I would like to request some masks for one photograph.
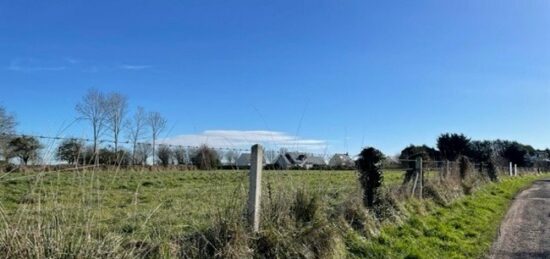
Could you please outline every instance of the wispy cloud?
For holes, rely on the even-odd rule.
[[[117,69],[126,70],[131,70],[135,71],[149,69],[154,66],[141,64],[103,65],[71,57],[67,57],[55,59],[39,59],[31,57],[29,58],[18,58],[12,59],[6,68],[8,70],[19,72],[55,71],[60,71],[72,69],[80,70],[82,72],[93,73],[102,71],[119,70]]]
[[[256,131],[224,130],[208,130],[198,134],[181,135],[167,138],[160,141],[162,143],[175,145],[198,146],[205,144],[213,147],[222,148],[247,148],[254,144],[262,144],[267,147],[272,148],[279,148],[300,149],[306,151],[323,151],[327,146],[326,140],[308,139],[295,136],[282,132],[260,130]]]
[[[30,58],[25,58],[23,59],[19,58],[11,61],[7,68],[8,70],[24,72],[43,71],[61,71],[67,69],[67,67],[63,65],[57,64],[52,64],[34,59]]]
[[[148,69],[152,67],[153,66],[147,65],[132,65],[124,64],[119,66],[120,69],[131,70],[139,70]]]
[[[81,63],[81,60],[70,57],[66,57],[68,58],[65,58],[65,61],[71,64],[76,64]]]

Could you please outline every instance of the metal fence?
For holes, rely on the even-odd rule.
[[[317,194],[328,203],[337,204],[360,192],[353,156],[345,154],[315,153],[281,149],[256,151],[246,148],[212,148],[221,164],[217,170],[198,170],[192,159],[201,147],[174,145],[159,143],[156,148],[165,147],[172,151],[174,157],[177,150],[183,151],[184,159],[171,158],[168,165],[163,166],[158,159],[152,159],[153,154],[145,152],[146,157],[140,164],[117,157],[114,161],[104,160],[98,165],[91,160],[79,162],[78,158],[70,164],[57,156],[61,144],[66,141],[74,141],[90,145],[93,140],[80,138],[19,135],[2,136],[5,137],[33,137],[40,141],[43,150],[27,168],[17,164],[0,175],[0,201],[10,208],[24,208],[39,213],[49,210],[70,214],[79,212],[81,208],[88,208],[99,220],[95,223],[98,228],[108,227],[109,222],[124,227],[126,220],[137,218],[145,225],[154,222],[169,231],[188,231],[205,225],[227,208],[232,208],[237,211],[247,211],[254,230],[258,224],[258,211],[277,200],[287,198],[300,188]],[[424,186],[428,183],[442,183],[447,180],[461,177],[461,162],[423,160],[419,159],[393,160],[382,165],[385,186],[389,188],[402,188],[407,195],[422,198]],[[500,177],[533,173],[534,168],[519,168],[515,166],[499,165]],[[488,173],[487,165],[480,163],[469,163],[468,174],[483,175]],[[119,142],[120,151],[126,158],[134,147],[130,142]],[[100,140],[102,149],[112,152],[114,147],[112,141]],[[75,157],[85,156],[90,150],[80,149],[75,151]],[[152,148],[152,143],[135,143]],[[17,209],[7,213],[17,213]]]

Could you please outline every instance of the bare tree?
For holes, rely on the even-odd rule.
[[[11,139],[11,135],[15,133],[15,127],[17,123],[14,116],[6,112],[4,107],[0,106],[0,154],[6,162],[8,159],[8,144]]]
[[[155,149],[156,141],[161,132],[166,128],[166,126],[167,122],[165,118],[163,118],[161,114],[157,112],[150,112],[147,118],[147,124],[150,128],[152,135],[152,149],[153,163],[155,166],[156,162],[156,156]]]
[[[138,106],[136,111],[134,115],[126,122],[127,132],[128,132],[128,136],[132,144],[132,163],[136,162],[136,154],[138,142],[143,138],[146,133],[146,128],[145,128],[147,121],[147,116],[145,112],[143,107]]]
[[[151,154],[151,145],[147,143],[137,143],[135,153],[135,164],[146,165],[147,163],[147,157],[148,159],[150,152]]]
[[[106,123],[113,135],[114,149],[115,153],[118,154],[118,146],[120,134],[122,130],[124,118],[125,118],[127,111],[128,104],[127,103],[127,97],[118,93],[112,93],[107,96],[106,101],[106,113],[107,119]]]
[[[98,146],[98,141],[100,136],[103,131],[107,118],[105,106],[106,106],[106,99],[104,94],[95,89],[90,89],[80,102],[76,105],[75,109],[79,116],[78,118],[80,119],[89,121],[92,127],[93,133],[93,147],[95,159],[95,165],[99,165]]]

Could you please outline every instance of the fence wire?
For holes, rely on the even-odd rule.
[[[153,165],[152,153],[147,153],[145,164],[124,164],[120,161],[101,160],[99,165],[77,159],[70,164],[56,156],[63,141],[80,141],[89,145],[93,140],[84,138],[32,136],[40,140],[44,147],[42,157],[24,168],[16,165],[0,174],[0,209],[6,212],[7,220],[19,224],[23,218],[30,221],[58,217],[75,226],[86,224],[92,229],[99,231],[106,229],[132,236],[153,232],[163,236],[176,235],[203,227],[226,214],[228,207],[241,213],[245,210],[249,180],[250,149],[240,148],[212,148],[221,164],[219,169],[198,171],[191,158],[201,147],[195,146],[171,145],[160,143],[154,146],[184,151],[185,159],[172,158],[166,166]],[[325,203],[338,204],[361,192],[353,155],[276,150],[266,150],[264,159],[266,163],[262,180],[262,204],[269,206],[277,201],[292,201],[298,190],[304,189],[319,196]],[[415,159],[389,160],[380,165],[383,172],[385,188],[404,188],[409,193],[418,166]],[[461,177],[460,162],[426,160],[421,163],[425,182],[441,182],[454,177]],[[469,163],[470,174],[481,175],[487,173],[487,165],[480,163]],[[101,139],[102,148],[112,151],[114,142]],[[500,177],[509,175],[509,168],[503,164],[498,169]],[[132,150],[131,142],[119,142],[122,152]],[[519,174],[527,174],[533,171],[529,168],[518,168]],[[0,137],[29,137],[32,135],[4,135]],[[135,144],[152,147],[151,143],[141,142]],[[84,156],[85,150],[77,150],[77,156]]]

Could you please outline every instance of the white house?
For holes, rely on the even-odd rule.
[[[335,154],[329,161],[329,165],[330,167],[339,168],[353,168],[355,165],[355,163],[353,159],[346,153],[347,154]]]
[[[310,169],[317,166],[326,166],[326,161],[321,157],[313,156],[309,156],[305,154],[296,152],[288,152],[283,155],[278,156],[274,163],[275,167],[280,169],[299,168]]]
[[[251,165],[250,160],[251,154],[249,153],[242,153],[237,159],[235,165],[239,168],[243,168],[250,167]],[[265,154],[263,160],[263,165],[266,165],[266,161]]]

